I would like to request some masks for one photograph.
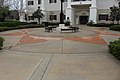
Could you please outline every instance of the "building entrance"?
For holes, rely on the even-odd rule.
[[[79,24],[87,24],[88,22],[88,16],[79,16]]]

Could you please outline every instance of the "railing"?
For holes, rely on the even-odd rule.
[[[93,1],[91,0],[72,0],[72,2],[84,1]]]
[[[73,0],[71,3],[71,5],[88,5],[92,4],[92,0]]]

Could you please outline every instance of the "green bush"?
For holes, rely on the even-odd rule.
[[[120,60],[120,39],[113,42],[110,42],[109,46],[108,44],[109,50],[109,52],[118,59]]]
[[[5,31],[18,29],[33,28],[37,28],[44,27],[43,25],[33,24],[30,24],[26,25],[21,25],[14,27],[0,27],[0,32]]]
[[[45,26],[50,26],[59,25],[61,23],[59,22],[43,22],[41,23]]]
[[[5,41],[4,38],[0,37],[0,51],[3,46],[3,42]]]
[[[94,23],[91,19],[90,22],[87,23],[87,26],[92,26]]]
[[[114,24],[101,23],[96,23],[98,24],[94,24],[91,26],[98,27],[109,27]]]
[[[59,22],[48,22],[48,25],[59,25],[61,23]]]
[[[65,22],[65,24],[64,22],[65,26],[70,26],[70,22]]]
[[[0,27],[14,27],[20,25],[20,22],[18,21],[13,21],[11,22],[0,22]]]
[[[120,25],[112,25],[110,28],[110,30],[120,31]]]

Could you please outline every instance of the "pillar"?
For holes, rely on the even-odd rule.
[[[96,0],[92,0],[92,4],[90,8],[90,15],[89,22],[91,20],[95,23],[97,23],[97,1]]]
[[[73,25],[75,20],[74,19],[74,12],[71,6],[71,0],[68,0],[67,8],[66,13],[66,21],[68,16],[71,23],[69,24]]]

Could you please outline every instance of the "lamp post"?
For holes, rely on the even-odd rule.
[[[61,2],[61,7],[60,20],[60,24],[63,24],[64,22],[64,17],[63,8],[63,4],[64,0],[60,0]]]

